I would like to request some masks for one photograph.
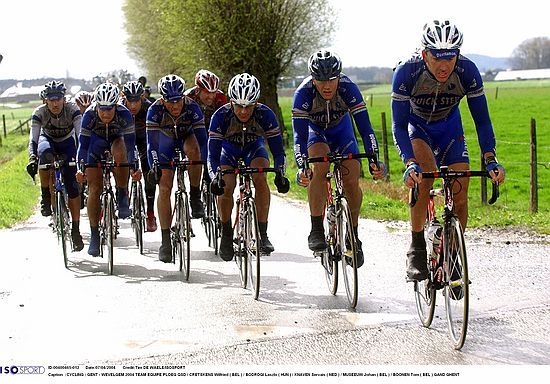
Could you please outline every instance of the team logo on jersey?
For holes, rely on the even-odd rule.
[[[302,108],[305,110],[309,109],[309,107],[310,107],[308,102],[306,102],[302,104]]]
[[[477,86],[477,82],[475,78],[474,78],[470,86],[470,88],[476,88]]]
[[[450,91],[456,88],[456,85],[454,83],[450,83],[447,88],[449,91]]]
[[[399,87],[399,90],[402,92],[406,92],[407,90],[407,88],[403,82]]]

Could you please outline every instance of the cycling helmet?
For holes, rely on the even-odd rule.
[[[65,96],[66,88],[62,81],[54,81],[49,82],[44,85],[44,89],[41,91],[40,95],[42,99],[55,100],[61,99]]]
[[[97,104],[100,108],[103,107],[111,107],[117,103],[119,99],[119,93],[120,95],[119,88],[114,84],[109,82],[105,82],[107,83],[100,84],[96,89],[94,93],[94,99]]]
[[[228,93],[229,97],[232,102],[241,106],[246,106],[254,104],[258,99],[260,95],[260,83],[256,77],[247,73],[242,73],[233,77],[230,82],[228,88]]]
[[[173,102],[177,101],[183,98],[186,87],[185,82],[182,78],[178,76],[173,74],[169,74],[161,78],[158,82],[158,88],[159,92],[163,98],[168,101]]]
[[[93,99],[93,95],[91,92],[83,91],[79,91],[74,97],[75,102],[80,105],[84,107],[87,107],[92,103]]]
[[[447,20],[443,21],[434,20],[434,21],[427,23],[424,27],[421,43],[424,49],[439,50],[459,49],[461,47],[463,40],[463,35],[457,28],[455,25]]]
[[[216,92],[219,88],[219,84],[220,80],[215,74],[205,69],[202,69],[196,73],[195,78],[195,83],[198,87],[207,91],[208,92]]]
[[[122,92],[127,101],[139,101],[144,91],[143,85],[138,81],[130,81],[126,83],[125,83],[122,89]]]
[[[342,62],[338,55],[333,52],[323,49],[313,54],[308,61],[308,68],[313,79],[321,81],[325,81],[335,79],[340,75],[342,68]]]

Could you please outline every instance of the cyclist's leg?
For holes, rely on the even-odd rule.
[[[159,191],[157,205],[158,214],[161,230],[161,245],[159,249],[159,260],[167,263],[172,261],[172,248],[170,238],[170,231],[172,207],[171,204],[171,195],[174,175],[174,171],[169,168],[163,168],[159,184]]]
[[[119,167],[113,171],[115,177],[116,187],[116,196],[118,208],[118,215],[120,219],[128,218],[131,214],[129,206],[128,184],[129,176],[129,168],[125,167]],[[123,137],[117,137],[112,142],[111,148],[114,162],[124,163],[128,161],[125,143]]]
[[[411,280],[423,280],[428,277],[426,244],[424,234],[424,225],[426,220],[429,192],[433,184],[433,180],[429,179],[423,179],[419,187],[418,199],[416,205],[410,209],[411,233],[412,238],[410,247],[407,253],[407,277]],[[415,158],[422,170],[428,172],[436,170],[436,160],[432,150],[434,143],[431,137],[421,128],[413,125],[409,125],[409,132],[413,132],[410,136]]]
[[[225,183],[224,194],[218,197],[218,205],[220,220],[222,228],[219,250],[219,254],[222,259],[226,261],[232,260],[233,256],[233,231],[231,221],[231,215],[234,202],[233,197],[233,193],[236,183],[236,176],[233,174],[227,174],[222,177]],[[224,142],[222,148],[220,163],[221,169],[237,168],[237,160],[240,155],[240,151],[229,143]]]
[[[103,187],[102,173],[100,169],[96,168],[86,168],[86,176],[88,187],[88,196],[87,209],[90,227],[90,243],[88,253],[93,256],[99,256],[100,252],[99,247],[100,247],[99,230],[100,199],[100,195]],[[104,139],[92,134],[90,140],[88,155],[88,159],[85,159],[87,163],[95,163],[101,159],[105,150],[109,147],[109,143]]]
[[[446,148],[443,155],[440,160],[441,165],[446,165],[453,170],[470,170],[469,159],[467,146],[464,137],[462,129],[459,132],[448,139],[449,143]],[[469,178],[459,178],[454,186],[454,196],[453,196],[455,212],[459,219],[463,230],[466,228],[468,216],[468,196]]]
[[[200,184],[202,173],[202,166],[196,165],[188,168],[188,171],[190,183],[190,203],[192,215],[193,218],[200,218],[204,217],[204,207],[201,198]],[[184,140],[183,149],[188,159],[197,161],[201,160],[200,148],[197,140],[194,134],[189,134]]]
[[[329,169],[329,163],[313,163],[313,175],[308,188],[308,197],[311,219],[311,230],[308,239],[308,245],[311,251],[320,251],[325,250],[327,246],[324,231],[322,217],[325,204],[327,198],[326,175]],[[330,152],[330,149],[323,134],[318,130],[313,130],[310,125],[308,143],[308,157],[315,157],[324,156]]]
[[[274,247],[270,241],[267,234],[268,218],[270,202],[270,190],[267,181],[267,174],[263,173],[252,174],[252,178],[255,189],[255,198],[259,231],[262,243],[261,246],[261,251],[264,253],[270,253],[274,251]],[[262,142],[257,142],[257,144],[249,153],[247,159],[247,164],[250,160],[250,167],[269,167],[269,163],[267,151]]]
[[[76,167],[68,167],[66,164],[63,170],[65,187],[67,192],[68,199],[68,205],[72,222],[71,234],[74,250],[78,251],[82,250],[84,246],[80,232],[79,226],[80,222],[80,215],[81,201],[80,192],[76,178]],[[64,154],[65,159],[67,162],[76,158],[76,144],[72,136],[64,141],[56,144],[55,147],[56,153]]]
[[[154,209],[154,202],[156,190],[156,184],[151,183],[151,178],[145,177],[145,189],[146,203],[147,217],[146,222],[147,232],[153,232],[157,230],[157,224]],[[143,175],[147,175],[150,169],[147,157],[147,146],[145,132],[139,135],[136,131],[136,145],[139,155],[141,167]]]
[[[39,170],[39,175],[41,187],[41,212],[42,216],[51,216],[52,212],[51,204],[52,200],[51,196],[52,192],[50,189],[51,183],[51,170]],[[51,163],[54,159],[54,152],[52,146],[53,141],[51,141],[46,135],[40,135],[37,149],[39,161],[40,164],[44,164]]]

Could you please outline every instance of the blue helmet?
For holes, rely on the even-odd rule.
[[[159,92],[163,98],[168,101],[173,102],[177,101],[183,98],[186,87],[185,82],[182,78],[178,76],[173,74],[169,74],[161,78],[158,82],[158,88]]]
[[[333,52],[323,49],[313,54],[308,61],[308,68],[313,79],[321,81],[325,81],[335,79],[340,75],[342,68],[342,62],[338,55]]]
[[[61,99],[65,96],[66,88],[62,81],[54,81],[49,82],[44,85],[44,89],[41,91],[40,95],[42,99],[55,100]]]

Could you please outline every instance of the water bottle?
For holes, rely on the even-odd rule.
[[[442,229],[441,223],[435,219],[431,221],[427,231],[428,243],[428,249],[431,253],[431,257],[436,260],[440,259],[439,258],[439,249],[441,237]]]

